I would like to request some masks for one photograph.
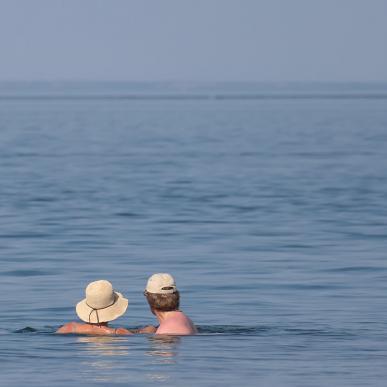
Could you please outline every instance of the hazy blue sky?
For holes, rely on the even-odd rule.
[[[33,79],[178,80],[235,80],[280,81],[287,80],[348,81],[387,80],[387,0],[156,0],[0,0],[0,80]]]

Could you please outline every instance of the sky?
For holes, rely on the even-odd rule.
[[[382,81],[387,81],[387,0],[0,0],[0,80],[115,80],[138,81]]]

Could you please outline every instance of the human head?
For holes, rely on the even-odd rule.
[[[85,291],[86,298],[79,302],[76,306],[76,312],[80,319],[88,323],[102,323],[112,321],[123,315],[127,309],[128,301],[121,293],[114,291],[111,282],[104,280],[98,280],[88,284]]]
[[[180,297],[174,278],[168,273],[158,273],[152,275],[148,280],[146,288],[144,294],[146,297],[152,312],[158,311],[165,312],[170,311],[174,311],[179,309]]]

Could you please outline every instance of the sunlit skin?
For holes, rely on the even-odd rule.
[[[157,328],[153,326],[149,325],[150,326],[146,326],[137,330],[135,333],[144,334],[155,334],[157,330]]]
[[[155,309],[151,309],[152,313],[156,316],[160,324],[158,328],[150,326],[140,329],[137,333],[155,333],[157,335],[193,335],[197,333],[197,330],[193,323],[183,312],[178,310],[174,311],[160,311]],[[145,332],[144,329],[148,331]]]
[[[107,322],[103,323],[96,324],[90,323],[85,323],[71,322],[67,323],[58,329],[56,333],[63,334],[78,334],[101,335],[130,335],[134,333],[122,327],[118,328],[113,328],[109,327]]]

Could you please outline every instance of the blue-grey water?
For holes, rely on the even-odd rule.
[[[30,385],[215,386],[385,386],[387,369],[387,84],[218,84],[74,83],[0,83],[0,384],[6,386]],[[182,293],[182,308],[200,328],[199,336],[161,339],[150,336],[114,337],[56,336],[53,331],[64,322],[76,320],[74,306],[83,296],[88,281],[106,278],[130,300],[126,315],[114,322],[113,326],[135,327],[155,323],[142,294],[148,276],[157,272],[172,272]]]

